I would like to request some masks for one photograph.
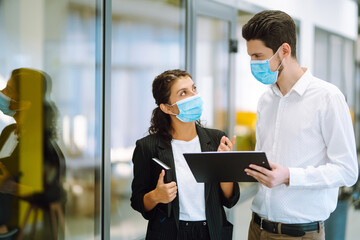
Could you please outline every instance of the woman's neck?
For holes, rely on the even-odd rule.
[[[195,122],[192,122],[186,123],[174,120],[172,122],[173,131],[172,134],[173,139],[185,141],[189,141],[195,138],[197,135],[196,127]]]

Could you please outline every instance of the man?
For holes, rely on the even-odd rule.
[[[298,237],[302,236],[308,239],[325,239],[323,222],[336,207],[339,186],[351,186],[356,182],[358,174],[358,168],[354,135],[349,109],[343,95],[337,87],[313,76],[308,69],[300,67],[296,58],[296,27],[291,17],[282,11],[264,11],[257,14],[244,25],[242,33],[247,42],[247,50],[251,58],[251,70],[254,77],[262,83],[271,85],[269,90],[263,94],[258,103],[256,135],[257,137],[256,150],[265,152],[270,162],[271,170],[257,166],[251,165],[245,170],[248,175],[252,176],[261,183],[252,204],[253,217],[249,229],[249,239],[304,239]]]

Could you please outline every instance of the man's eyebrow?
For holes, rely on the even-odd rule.
[[[249,56],[254,56],[255,55],[260,56],[264,54],[262,53],[254,52],[256,53],[253,53]]]

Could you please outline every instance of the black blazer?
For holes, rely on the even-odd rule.
[[[46,204],[57,201],[65,200],[65,193],[62,187],[62,182],[65,176],[65,160],[64,156],[56,142],[53,140],[49,139],[48,140],[44,134],[42,145],[43,143],[43,152],[42,156],[43,166],[43,174],[42,178],[43,182],[43,191],[34,193],[33,195],[25,197],[15,197],[12,195],[4,193],[0,193],[0,225],[6,224],[11,227],[16,227],[20,225],[19,220],[19,203],[20,199],[32,202],[38,205]],[[17,138],[19,142],[10,156],[0,159],[16,182],[18,183],[23,173],[21,172],[19,167],[20,161],[28,161],[32,160],[31,157],[26,159],[26,156],[31,156],[32,153],[24,154],[25,158],[20,159],[20,150],[21,137]],[[16,128],[16,124],[12,124],[5,127],[0,134],[0,149],[3,147],[10,135]],[[27,134],[32,134],[31,132],[27,132]]]
[[[158,135],[149,135],[137,141],[133,156],[134,170],[134,178],[132,184],[131,206],[142,214],[145,219],[149,220],[147,230],[146,239],[151,240],[171,240],[179,239],[178,228],[179,230],[179,200],[177,196],[172,203],[171,216],[167,218],[167,204],[159,204],[152,210],[147,213],[144,209],[143,198],[145,194],[155,189],[161,171],[161,167],[152,161],[152,157],[156,157],[171,167],[173,179],[176,183],[176,175],[173,156],[172,147],[164,143]],[[240,196],[239,185],[235,183],[232,197],[228,199],[224,196],[219,183],[216,182],[212,183],[205,183],[205,210],[210,236],[212,240],[231,240],[233,227],[231,223],[227,221],[223,206],[230,208],[236,204]],[[196,127],[201,147],[201,151],[216,151],[220,143],[221,137],[225,135],[222,131],[204,128],[197,125]]]

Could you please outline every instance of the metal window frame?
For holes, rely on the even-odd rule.
[[[200,15],[227,21],[229,25],[229,40],[236,39],[237,15],[238,9],[217,2],[206,0],[186,0],[186,42],[185,46],[186,50],[185,65],[186,69],[193,77],[196,81],[196,66],[197,32],[197,16]],[[235,53],[229,53],[229,70],[228,74],[229,78],[228,94],[229,109],[228,124],[228,132],[229,136],[232,136],[234,132],[235,122],[235,60]]]
[[[96,127],[99,131],[98,136],[100,143],[96,145],[96,153],[97,151],[96,157],[100,159],[95,170],[95,208],[97,205],[101,211],[95,211],[95,219],[94,224],[95,234],[94,239],[110,239],[110,210],[111,204],[110,200],[111,190],[110,182],[111,176],[111,160],[110,156],[111,136],[111,49],[112,5],[112,0],[96,0],[96,60],[96,75],[95,79],[96,83],[96,101],[100,101],[100,104],[96,104]]]

